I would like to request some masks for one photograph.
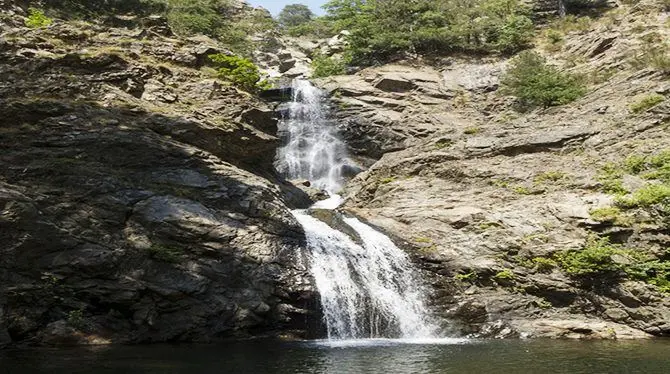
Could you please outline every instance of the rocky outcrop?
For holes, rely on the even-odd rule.
[[[667,223],[642,211],[637,212],[639,222],[627,227],[598,222],[590,215],[594,209],[613,205],[614,197],[601,191],[600,177],[607,162],[621,163],[630,154],[651,154],[669,148],[667,125],[670,115],[666,75],[652,69],[631,69],[627,63],[632,51],[640,49],[640,42],[628,36],[626,26],[615,32],[594,22],[592,29],[569,35],[563,50],[550,56],[553,61],[578,60],[575,71],[594,76],[609,75],[592,81],[589,95],[567,106],[521,113],[514,110],[514,102],[500,94],[497,86],[507,60],[447,59],[428,67],[412,62],[369,68],[353,76],[331,77],[317,82],[332,94],[343,131],[355,154],[371,163],[371,168],[348,184],[346,209],[396,237],[420,264],[433,287],[433,306],[445,320],[445,326],[457,334],[497,337],[638,338],[670,335],[670,299],[655,286],[636,280],[586,281],[570,275],[554,261],[544,267],[533,261],[549,258],[562,251],[583,248],[588,238],[596,234],[642,253],[660,253],[670,245]],[[629,105],[653,93],[667,96],[665,101],[649,110],[634,114]],[[644,181],[631,177],[622,181],[627,187],[640,186]],[[651,32],[668,33],[658,22],[648,26]]]
[[[309,280],[298,258],[305,236],[288,209],[310,205],[309,196],[274,175],[272,161],[277,142],[275,116],[268,105],[199,69],[206,54],[226,50],[211,39],[175,39],[153,21],[144,28],[123,28],[57,21],[46,29],[30,30],[5,23],[0,40],[0,82],[0,124],[0,309],[0,344],[92,344],[182,341],[208,341],[235,336],[294,334],[303,337],[310,321],[319,321]]]

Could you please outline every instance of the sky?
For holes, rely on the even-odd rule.
[[[275,16],[283,9],[283,7],[289,4],[303,4],[309,6],[314,13],[321,16],[324,12],[320,7],[329,0],[245,0],[249,3],[254,6],[261,6],[267,9]]]

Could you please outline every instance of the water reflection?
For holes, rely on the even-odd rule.
[[[371,341],[336,345],[319,342],[290,343],[273,341],[234,342],[217,345],[183,345],[104,347],[85,349],[39,349],[0,351],[0,374],[52,373],[59,374],[94,373],[174,373],[325,374],[368,373],[373,374],[416,373],[426,374],[459,373],[664,373],[670,372],[670,340],[618,342],[534,341],[444,341],[440,344],[423,344],[377,340]]]

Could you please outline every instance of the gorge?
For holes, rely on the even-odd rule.
[[[210,29],[185,30],[191,14],[161,1],[56,1],[0,0],[0,349],[0,367],[34,367],[72,373],[71,361],[124,358],[132,351],[118,345],[219,343],[211,348],[136,347],[150,357],[175,356],[175,365],[259,372],[325,372],[442,372],[448,369],[470,371],[482,354],[487,369],[512,372],[519,367],[543,369],[565,356],[567,372],[579,372],[589,360],[610,373],[646,367],[652,372],[664,372],[670,327],[669,132],[670,12],[661,1],[586,3],[562,19],[550,11],[551,2],[531,2],[537,7],[506,7],[493,0],[462,4],[446,0],[384,3],[374,0],[348,19],[335,7],[302,29],[283,29],[267,12],[238,1],[203,2]],[[42,351],[33,347],[104,346],[107,350]],[[551,80],[546,92],[524,83],[542,81]],[[590,342],[524,341],[533,338],[586,340]],[[266,350],[274,366],[255,366]],[[31,353],[57,363],[55,368],[44,367]],[[524,80],[509,72],[541,72]],[[496,366],[502,358],[509,358],[510,368]],[[239,355],[220,355],[216,346]],[[411,13],[397,7],[416,4]],[[601,363],[590,352],[608,358]]]

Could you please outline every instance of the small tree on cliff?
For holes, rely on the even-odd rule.
[[[314,18],[314,13],[306,5],[300,4],[292,4],[287,6],[279,13],[278,20],[281,26],[287,28],[299,26],[305,24],[309,22]]]

